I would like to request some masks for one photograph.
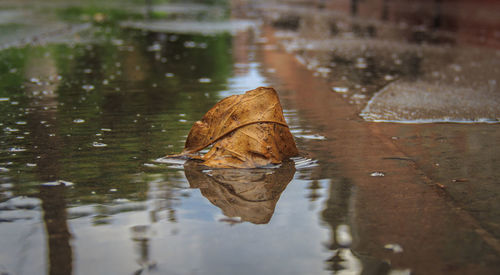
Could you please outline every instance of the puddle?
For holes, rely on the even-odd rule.
[[[232,274],[236,269],[220,270],[218,262],[225,261],[230,254],[245,262],[243,269],[250,273],[263,272],[255,262],[269,262],[277,273],[290,273],[264,255],[251,260],[239,253],[244,246],[248,253],[255,253],[282,234],[282,226],[302,221],[305,226],[299,226],[284,238],[289,238],[302,230],[313,232],[317,239],[308,251],[309,262],[328,258],[319,239],[325,239],[329,229],[318,226],[318,218],[308,209],[308,205],[320,205],[327,184],[315,189],[315,202],[307,199],[309,174],[320,165],[315,160],[300,158],[279,167],[246,170],[202,170],[186,167],[185,161],[160,158],[165,155],[180,152],[191,125],[222,97],[269,84],[261,72],[261,65],[250,55],[255,55],[257,49],[251,49],[239,55],[232,54],[252,41],[243,39],[256,24],[242,21],[238,24],[220,23],[202,25],[191,23],[162,24],[159,33],[141,28],[91,29],[90,39],[71,43],[54,40],[45,44],[11,47],[0,52],[4,58],[0,89],[3,134],[0,146],[1,179],[3,186],[0,190],[0,232],[4,237],[0,242],[1,248],[19,248],[12,254],[0,249],[3,269],[10,274],[19,265],[27,273],[36,273],[40,270],[66,273],[131,273],[143,269],[164,273],[186,273],[186,267],[202,268],[206,274]],[[284,250],[299,252],[310,240],[299,240],[288,245],[265,249],[278,256]],[[192,261],[192,255],[212,257],[210,265],[201,260]],[[323,136],[313,134],[304,136],[304,140],[322,140]],[[15,254],[30,260],[30,265],[24,265]],[[323,269],[319,267],[306,269],[320,274]],[[108,260],[91,265],[95,257]],[[114,264],[116,259],[128,259],[119,265]],[[250,241],[258,231],[259,241]],[[27,246],[35,247],[28,252],[22,249]],[[29,198],[29,204],[16,203]]]

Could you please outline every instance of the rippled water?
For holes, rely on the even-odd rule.
[[[7,49],[2,52],[1,98],[0,191],[0,271],[9,274],[130,274],[141,270],[161,274],[248,274],[265,273],[288,274],[321,273],[327,269],[326,261],[332,254],[327,244],[331,243],[331,228],[320,215],[324,208],[326,189],[332,180],[314,177],[312,173],[320,165],[304,156],[272,169],[236,170],[201,170],[181,162],[167,163],[158,159],[168,153],[180,152],[192,123],[198,119],[215,103],[223,97],[268,84],[261,72],[261,65],[252,59],[255,49],[238,56],[235,38],[227,34],[204,36],[114,29],[110,40],[107,29],[94,34],[95,43],[75,44],[54,44]],[[324,137],[300,125],[298,111],[286,109],[286,117],[300,144],[308,140],[320,142]],[[344,247],[349,247],[350,234],[349,226],[339,221]],[[345,254],[351,269],[360,269],[356,259],[346,249]],[[348,210],[346,205],[339,208],[339,215]]]

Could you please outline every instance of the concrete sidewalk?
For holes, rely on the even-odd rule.
[[[320,177],[343,177],[356,187],[349,219],[355,235],[353,251],[365,261],[364,265],[373,273],[382,268],[384,264],[369,265],[377,259],[386,259],[393,269],[410,270],[416,274],[494,274],[500,267],[500,169],[500,126],[497,122],[500,112],[500,94],[498,90],[500,55],[493,43],[478,45],[479,41],[464,41],[457,33],[445,32],[428,34],[451,38],[453,43],[416,42],[407,40],[401,34],[407,32],[392,24],[370,19],[352,18],[336,11],[320,9],[287,3],[283,5],[270,6],[263,4],[257,13],[267,22],[261,54],[263,64],[273,72],[269,76],[283,96],[285,103],[308,115],[307,123],[327,138],[320,148],[311,149],[311,156],[335,170],[325,170]],[[390,242],[398,243],[404,249],[404,253],[389,253],[383,246]],[[394,121],[403,123],[375,123],[366,121]],[[380,172],[383,177],[370,177],[372,172]],[[339,197],[332,188],[330,198]],[[332,22],[340,28],[332,32]],[[463,124],[439,122],[468,122]]]

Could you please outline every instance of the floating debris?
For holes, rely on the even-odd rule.
[[[370,174],[370,176],[375,177],[383,177],[386,175],[382,172],[374,172]]]
[[[38,78],[34,78],[34,77],[30,79],[30,82],[37,84],[41,84],[41,82]]]
[[[87,90],[87,92],[95,89],[94,85],[88,84],[84,85],[82,87],[86,92]]]
[[[388,81],[394,80],[395,77],[391,75],[385,75],[384,78],[387,82]]]
[[[18,132],[19,130],[19,129],[7,127],[3,129],[5,132]]]
[[[92,144],[93,147],[107,147],[108,145],[104,143],[94,142]]]
[[[363,58],[358,58],[356,63],[355,66],[358,69],[366,69],[368,66],[365,59]]]
[[[294,136],[297,138],[307,139],[314,140],[326,140],[326,137],[323,136],[318,134],[295,134]]]
[[[334,92],[341,93],[347,93],[349,89],[346,87],[332,87],[332,89]]]
[[[386,244],[384,247],[385,249],[390,250],[394,253],[401,253],[403,252],[403,248],[398,244]]]
[[[67,181],[62,180],[58,180],[56,181],[43,183],[40,185],[45,186],[60,186],[62,185],[67,187],[75,185],[74,184],[74,183]]]
[[[9,152],[22,152],[26,151],[26,149],[21,147],[11,147],[13,148],[9,148]]]
[[[155,159],[154,162],[166,164],[180,165],[184,165],[187,159],[177,158],[169,158],[163,157],[161,158]]]
[[[185,41],[184,43],[184,47],[189,48],[195,48],[196,46],[196,42],[192,41]]]
[[[317,72],[323,76],[324,77],[329,76],[327,75],[331,73],[331,69],[327,67],[319,67],[318,69],[317,67]]]
[[[79,123],[77,124],[83,123],[86,121],[83,119],[75,119],[74,118],[73,123]]]
[[[152,45],[148,47],[147,46],[147,51],[155,52],[156,51],[160,51],[161,49],[161,45],[157,43],[156,43]]]
[[[213,81],[209,78],[203,77],[205,78],[202,78],[198,79],[198,82],[203,83],[210,83]]]
[[[132,202],[131,200],[124,198],[118,198],[113,200],[114,203],[118,203],[122,204],[124,203],[128,203]]]
[[[365,99],[366,97],[366,95],[362,94],[355,94],[351,97],[354,99]]]
[[[295,163],[295,168],[298,170],[308,168],[316,167],[319,165],[317,160],[309,159],[311,158],[299,157],[291,157],[293,158],[289,158]]]

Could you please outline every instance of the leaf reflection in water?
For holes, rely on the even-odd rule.
[[[197,161],[188,161],[184,166],[185,174],[191,188],[199,188],[202,195],[206,198],[214,205],[221,209],[224,215],[231,218],[239,218],[242,222],[247,221],[256,224],[267,224],[273,215],[277,203],[282,193],[293,178],[296,170],[293,161],[285,161],[279,167],[275,168],[233,169],[219,169],[203,170],[207,167],[199,165]]]

